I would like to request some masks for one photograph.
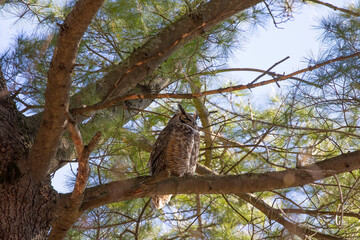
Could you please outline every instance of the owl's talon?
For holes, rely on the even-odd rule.
[[[195,174],[189,173],[185,173],[183,176],[185,177],[192,176]]]

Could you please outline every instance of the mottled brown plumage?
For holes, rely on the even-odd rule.
[[[156,141],[148,163],[150,175],[157,175],[165,171],[169,171],[171,175],[181,177],[185,175],[191,175],[195,173],[197,157],[198,159],[200,138],[196,122],[197,114],[191,115],[185,112],[182,106],[179,103],[179,111],[172,118],[160,134]],[[161,208],[170,201],[171,195],[156,195],[152,197],[151,203],[153,208],[157,209]]]

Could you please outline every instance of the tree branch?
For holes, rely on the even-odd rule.
[[[99,130],[93,137],[88,145],[84,146],[81,150],[80,147],[81,145],[76,147],[79,151],[78,152],[78,165],[79,163],[78,171],[76,176],[76,180],[74,188],[72,194],[71,198],[76,199],[80,197],[83,193],[86,187],[89,175],[89,157],[92,151],[93,151],[101,136],[101,132]],[[79,136],[81,140],[81,136],[76,133],[80,133],[76,127],[72,130],[70,130],[71,136],[74,142],[75,146],[77,145],[74,140],[78,138],[78,136]],[[74,137],[74,133],[78,135]],[[73,131],[75,128],[77,131]],[[68,129],[72,128],[74,127],[68,127],[70,128]]]
[[[308,236],[311,236],[320,239],[342,239],[337,237],[317,232],[312,230],[305,227],[299,226],[298,224],[290,222],[286,218],[282,216],[282,211],[279,210],[272,207],[267,204],[262,200],[253,196],[253,195],[245,193],[241,193],[237,195],[243,200],[249,203],[266,215],[269,220],[273,220],[279,223],[285,227],[289,232],[298,236],[304,239]],[[248,222],[248,220],[233,207],[223,194],[224,198],[229,205],[244,219]],[[210,170],[202,167],[200,171],[206,172],[209,174],[217,174]]]
[[[337,11],[337,10],[345,13],[348,14],[358,17],[360,16],[360,13],[348,10],[349,9],[346,9],[334,6],[334,5],[324,2],[316,0],[307,0],[308,2],[312,2],[318,4],[328,7],[336,11]]]
[[[342,239],[344,238],[329,235],[314,231],[307,228],[291,222],[285,219],[282,215],[278,209],[273,208],[267,204],[262,200],[253,196],[250,194],[245,194],[244,193],[237,195],[240,197],[245,201],[248,202],[258,209],[268,217],[268,219],[273,220],[279,223],[285,227],[289,232],[298,236],[302,239],[306,239],[309,236],[319,239],[330,240]]]
[[[82,211],[92,208],[111,203],[145,197],[149,197],[153,195],[178,194],[234,194],[258,192],[286,188],[306,185],[306,184],[338,174],[355,170],[360,168],[360,151],[344,154],[324,160],[315,164],[312,164],[300,169],[293,169],[275,172],[271,172],[254,174],[230,175],[226,176],[191,176],[180,178],[173,177],[153,184],[143,184],[149,181],[150,177],[146,176],[118,181],[86,189],[85,194],[84,201],[81,207]],[[68,198],[68,193],[63,196]]]
[[[285,76],[282,74],[278,74],[278,73],[267,70],[258,69],[254,68],[227,68],[223,69],[219,69],[207,71],[204,71],[190,75],[188,76],[201,75],[199,76],[210,75],[214,75],[220,73],[236,71],[242,71],[255,72],[264,73],[273,77],[281,77]],[[296,81],[302,82],[307,84],[312,85],[318,88],[321,86],[319,85],[305,80],[300,78],[295,77],[291,77],[287,79],[289,79],[298,80]]]
[[[33,145],[29,153],[28,158],[32,176],[35,181],[41,181],[47,173],[48,174],[50,162],[54,157],[59,146],[65,124],[66,118],[65,112],[68,108],[71,73],[73,70],[79,44],[82,37],[88,26],[101,6],[104,0],[79,0],[74,7],[61,26],[59,32],[57,45],[52,59],[50,64],[47,87],[45,93],[45,104],[42,121]]]
[[[118,94],[122,93],[136,84],[142,81],[145,76],[150,73],[174,52],[192,39],[205,31],[209,30],[224,20],[230,17],[236,13],[255,5],[262,0],[212,0],[189,13],[164,29],[156,36],[148,41],[128,58],[125,62],[125,66],[122,67],[123,72],[119,73],[114,83],[103,98],[103,102]]]
[[[62,239],[66,236],[66,232],[71,228],[81,214],[79,211],[83,198],[83,193],[84,193],[89,176],[89,157],[91,153],[94,149],[100,138],[102,132],[97,132],[93,137],[88,145],[84,146],[81,134],[74,120],[68,112],[68,125],[69,130],[70,134],[75,146],[77,152],[79,165],[74,188],[69,199],[66,199],[66,201],[60,201],[57,207],[57,217],[53,222],[51,231],[49,235],[49,239],[53,240],[58,239]]]
[[[173,23],[152,37],[142,46],[138,48],[124,61],[118,65],[113,67],[111,71],[102,78],[94,83],[90,83],[80,91],[72,96],[70,103],[73,108],[87,105],[87,95],[95,89],[96,97],[102,99],[106,99],[111,98],[125,91],[127,92],[138,83],[143,82],[145,78],[151,74],[156,68],[174,52],[196,37],[209,30],[226,19],[237,13],[261,2],[261,0],[212,0],[200,6]],[[67,96],[63,102],[59,101],[53,102],[51,107],[48,103],[44,111],[48,112],[45,117],[38,135],[38,139],[34,146],[29,157],[32,162],[33,170],[40,173],[35,175],[40,176],[48,167],[48,160],[54,156],[53,151],[55,151],[59,141],[58,137],[62,131],[64,124],[65,118],[61,115],[67,104]],[[49,99],[52,95],[53,97],[59,99],[55,89],[62,89],[58,94],[63,93],[63,87],[68,85],[59,83],[56,87],[47,90]],[[39,122],[42,113],[30,117],[29,122]],[[57,161],[52,161],[52,171],[62,165]],[[86,6],[79,8],[89,13],[93,10]],[[58,55],[62,55],[63,50],[58,44],[57,51]],[[56,61],[57,65],[52,64],[51,68],[57,68],[59,61]],[[68,42],[70,46],[65,46],[72,48],[73,42]],[[138,101],[141,106],[149,105]],[[78,7],[72,15],[77,15]],[[69,153],[69,148],[64,150]],[[53,82],[49,77],[49,83]],[[40,152],[46,152],[46,154],[40,154]],[[69,26],[67,23],[63,26]],[[62,61],[69,63],[70,61]]]
[[[212,0],[200,6],[173,23],[169,25],[137,49],[124,61],[117,66],[96,83],[97,87],[97,94],[102,100],[99,104],[106,102],[117,96],[123,96],[125,92],[144,80],[144,78],[154,71],[157,67],[177,50],[196,37],[207,31],[211,30],[213,27],[235,14],[259,3],[262,0]],[[86,94],[86,91],[73,95],[77,106],[87,105],[83,100],[82,94]],[[93,88],[94,86],[90,84],[87,88]]]
[[[360,221],[360,215],[359,213],[351,212],[347,212],[329,211],[316,210],[302,209],[291,209],[287,208],[289,209],[280,209],[285,213],[304,214],[316,216],[322,215],[339,216],[344,215],[342,216],[358,218]]]
[[[355,57],[360,55],[360,52],[358,52],[353,54],[345,56],[341,56],[337,58],[333,59],[311,66],[302,69],[289,74],[280,76],[273,79],[251,84],[243,85],[238,85],[230,87],[213,90],[206,91],[198,93],[188,94],[174,94],[170,93],[160,94],[139,94],[124,96],[115,97],[107,101],[103,101],[93,105],[79,108],[71,109],[71,113],[78,114],[95,111],[109,107],[121,102],[128,100],[139,99],[148,99],[163,98],[186,99],[191,99],[199,97],[204,96],[235,91],[254,88],[285,80],[302,73],[315,70],[328,64],[344,60]]]

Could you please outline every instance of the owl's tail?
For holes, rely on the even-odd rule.
[[[151,204],[152,208],[156,209],[160,209],[166,205],[168,202],[169,204],[170,199],[172,195],[157,195],[153,196],[151,200]]]

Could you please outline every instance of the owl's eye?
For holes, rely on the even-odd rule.
[[[187,117],[185,115],[181,115],[180,118],[180,119],[182,122],[186,122],[187,121]]]
[[[180,116],[180,120],[184,123],[188,123],[191,122],[191,118],[190,120],[185,114],[183,114]]]

